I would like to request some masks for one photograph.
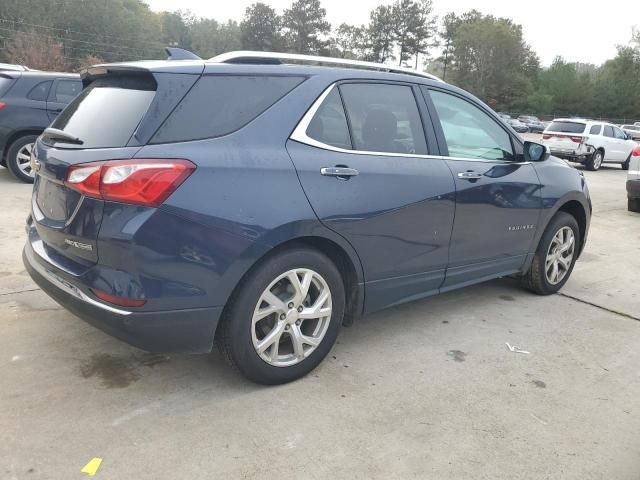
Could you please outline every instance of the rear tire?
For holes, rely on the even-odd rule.
[[[580,242],[580,234],[578,224],[574,217],[564,212],[557,212],[549,223],[540,241],[533,260],[529,269],[521,278],[521,284],[527,289],[540,295],[548,295],[558,292],[569,279],[577,259]],[[573,240],[569,246],[569,239],[572,235]],[[562,240],[566,238],[566,243]]]
[[[36,135],[26,135],[15,140],[10,146],[7,152],[6,161],[6,165],[10,172],[19,180],[26,183],[34,183],[34,177],[31,172],[30,159],[31,150],[38,136]]]
[[[272,385],[286,383],[302,377],[314,369],[326,356],[334,344],[343,320],[345,305],[345,293],[341,275],[331,260],[319,251],[303,247],[298,247],[275,254],[259,264],[242,283],[232,297],[219,326],[216,341],[222,354],[230,365],[238,370],[247,378],[257,383]],[[294,285],[296,277],[300,283]]]
[[[628,170],[630,165],[631,153],[624,163],[621,164],[622,171],[623,170]]]
[[[604,154],[601,150],[597,150],[586,160],[585,165],[587,170],[594,171],[598,171],[601,166],[604,160]]]
[[[636,213],[640,213],[640,198],[628,198],[628,211],[634,212]]]

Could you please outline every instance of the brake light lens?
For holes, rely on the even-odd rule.
[[[88,196],[101,199],[125,203],[156,207],[162,204],[191,174],[197,167],[188,160],[172,159],[136,159],[134,160],[118,160],[87,163],[70,166],[67,172],[65,183],[66,186]]]
[[[640,156],[640,145],[639,145],[635,147],[632,152],[632,156]]]
[[[92,289],[92,291],[96,297],[104,301],[115,305],[127,307],[140,307],[146,304],[146,299],[133,299],[125,297],[120,297],[116,296],[97,290]]]
[[[544,139],[542,140],[549,140],[553,135],[548,134],[544,134],[542,138]]]
[[[582,143],[583,137],[581,136],[570,136],[570,139],[575,143]]]
[[[0,102],[0,109],[3,109],[6,105],[6,103],[1,101]]]

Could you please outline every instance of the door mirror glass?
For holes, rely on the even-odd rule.
[[[548,159],[550,155],[548,147],[544,145],[532,142],[526,141],[524,144],[524,156],[526,161],[537,162],[544,161]]]

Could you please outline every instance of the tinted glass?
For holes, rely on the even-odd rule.
[[[307,129],[306,133],[309,137],[325,144],[345,149],[352,149],[351,142],[346,118],[343,106],[338,89],[334,88],[326,98],[314,116]]]
[[[602,129],[602,125],[593,125],[592,127],[591,125],[590,131],[589,133],[593,135],[600,135]]]
[[[3,95],[9,88],[13,83],[15,79],[0,76],[0,95]]]
[[[27,96],[28,99],[40,101],[44,101],[47,99],[52,82],[53,81],[46,81],[38,84],[31,89]]]
[[[414,154],[427,154],[425,135],[412,88],[405,86],[385,84],[362,84],[347,84],[340,87],[350,124],[354,145],[354,149],[363,151]]]
[[[611,126],[607,125],[605,125],[604,128],[604,136],[609,137],[614,137],[613,129]]]
[[[96,148],[121,147],[126,145],[148,108],[155,94],[156,83],[151,79],[146,77],[111,77],[103,79],[99,79],[93,82],[65,108],[51,126],[69,133],[83,141],[81,148]],[[59,140],[55,143],[64,143]]]
[[[582,123],[563,121],[553,121],[546,130],[554,132],[571,133],[580,134],[584,132],[586,125]]]
[[[82,89],[82,83],[79,81],[63,80],[59,80],[57,83],[55,88],[54,99],[55,102],[64,103],[69,103],[79,94]]]
[[[168,118],[155,135],[150,143],[164,143],[211,138],[225,135],[235,131],[244,126],[266,110],[282,97],[303,81],[303,77],[218,75],[202,77]]]
[[[438,91],[431,91],[430,94],[438,114],[447,144],[450,156],[455,157],[475,159],[504,160],[511,160],[514,156],[510,136],[496,121],[478,107],[459,97]]]

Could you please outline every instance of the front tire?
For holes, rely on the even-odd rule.
[[[229,364],[255,383],[274,385],[290,382],[309,373],[322,361],[335,343],[343,318],[345,306],[345,293],[341,275],[331,260],[319,251],[303,247],[298,247],[275,254],[259,264],[242,283],[232,297],[222,319],[216,338],[219,349]]]
[[[530,267],[526,274],[521,279],[522,285],[527,289],[540,295],[548,295],[558,292],[569,279],[577,259],[580,242],[580,233],[576,218],[564,212],[557,212],[549,223],[541,239]]]
[[[599,170],[604,160],[604,153],[600,150],[598,150],[589,157],[585,163],[587,170],[594,171]]]
[[[26,183],[34,183],[34,172],[32,172],[30,161],[31,151],[38,136],[36,135],[26,135],[15,140],[11,145],[7,151],[6,164],[10,172],[18,179]]]

